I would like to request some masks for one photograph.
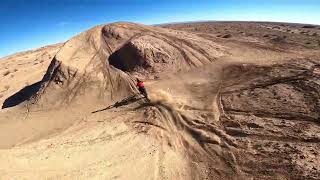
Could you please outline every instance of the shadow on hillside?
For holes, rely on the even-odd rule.
[[[95,113],[107,110],[112,108],[116,108],[130,104],[134,103],[140,100],[141,99],[145,98],[138,95],[140,94],[136,94],[132,96],[131,96],[113,104],[105,108],[91,112],[94,113]]]
[[[7,98],[4,102],[2,106],[2,109],[13,107],[20,104],[21,103],[25,101],[30,99],[32,96],[38,92],[41,86],[41,81],[38,82],[33,84],[25,87],[13,95]]]

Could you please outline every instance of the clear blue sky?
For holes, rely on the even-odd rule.
[[[24,0],[1,0],[0,5],[0,57],[20,51],[30,49],[64,41],[79,33],[96,25],[101,24],[118,21],[129,21],[147,24],[157,24],[161,23],[204,20],[233,20],[256,21],[269,21],[292,22],[320,24],[320,1],[316,0],[225,0],[218,1],[214,0],[128,0]]]

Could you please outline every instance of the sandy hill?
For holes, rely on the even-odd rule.
[[[0,60],[0,100],[2,107],[0,114],[0,179],[89,179],[268,179],[320,179],[320,157],[317,151],[320,147],[320,131],[319,127],[320,109],[320,31],[319,26],[282,23],[250,22],[209,22],[170,24],[158,26],[149,26],[133,23],[122,22],[97,26],[74,37],[64,43],[51,46],[6,57]],[[139,93],[135,85],[136,77],[145,80],[151,102],[146,101]]]
[[[129,23],[117,23],[104,26],[98,26],[76,36],[65,43],[54,56],[46,72],[41,81],[26,87],[15,95],[5,101],[3,108],[11,107],[31,98],[45,106],[51,106],[71,103],[80,93],[82,97],[77,100],[83,100],[85,95],[90,94],[88,99],[99,99],[106,102],[124,98],[133,93],[135,80],[123,71],[148,79],[157,77],[162,73],[175,72],[201,66],[212,62],[224,54],[221,46],[202,38],[189,33]]]

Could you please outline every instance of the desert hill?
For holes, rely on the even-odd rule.
[[[31,85],[5,102],[4,108],[16,105],[26,98],[20,98],[31,91],[33,95],[32,99],[39,101],[45,106],[67,104],[74,100],[80,94],[88,94],[85,92],[90,92],[90,96],[96,99],[104,100],[105,102],[123,99],[134,92],[134,79],[123,72],[123,71],[135,74],[139,77],[151,79],[160,75],[158,74],[169,72],[176,72],[200,66],[212,62],[223,54],[222,46],[216,44],[203,38],[184,32],[129,23],[117,23],[104,26],[98,26],[76,36],[65,43],[53,58],[44,76],[41,81]]]
[[[5,179],[13,178],[102,179],[302,179],[320,179],[320,157],[317,151],[320,147],[320,131],[319,127],[320,109],[320,30],[318,26],[297,24],[256,22],[207,22],[168,24],[157,26],[148,26],[134,23],[120,22],[95,27],[76,36],[64,43],[6,57],[0,60],[1,74],[0,82],[2,109],[0,113],[0,155],[0,177]],[[144,79],[150,98],[150,102],[139,96],[135,83],[136,78]]]

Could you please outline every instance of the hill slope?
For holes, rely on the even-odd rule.
[[[201,66],[212,62],[218,57],[223,55],[222,51],[222,47],[207,40],[197,36],[188,33],[129,23],[117,23],[104,26],[98,26],[76,36],[65,43],[53,58],[42,80],[28,87],[8,100],[4,104],[4,108],[19,104],[24,100],[25,94],[34,94],[32,98],[43,106],[58,106],[62,104],[68,104],[76,99],[98,99],[106,101],[112,101],[126,97],[134,92],[134,79],[121,71],[129,72],[139,77],[148,78],[157,77],[161,73],[175,72]],[[89,97],[75,98],[78,96],[87,96]]]
[[[0,118],[0,177],[4,179],[13,178],[100,179],[298,179],[320,179],[319,141],[320,55],[317,43],[319,37],[312,34],[319,32],[316,26],[307,29],[297,24],[230,22],[169,24],[161,28],[131,23],[116,23],[98,26],[78,35],[61,45],[37,53],[49,55],[41,66],[28,70],[31,61],[24,56],[42,60],[35,51],[19,56],[11,56],[0,62],[9,68],[14,68],[19,63],[26,63],[22,74],[29,74],[33,84],[25,86],[23,78],[10,69],[10,74],[17,75],[17,83],[7,81],[9,75],[3,76],[0,80],[14,87],[5,92],[3,107]],[[136,94],[135,80],[136,76],[145,80],[151,103]]]

